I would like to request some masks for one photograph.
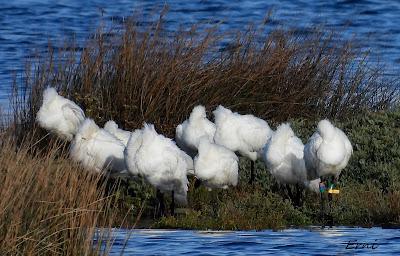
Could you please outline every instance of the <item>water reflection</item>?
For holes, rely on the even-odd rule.
[[[111,255],[119,255],[126,239],[126,235],[130,234],[125,250],[125,254],[146,255],[174,255],[188,253],[192,255],[269,255],[284,253],[288,255],[333,255],[337,254],[378,255],[400,255],[400,230],[389,230],[378,228],[359,228],[337,227],[329,229],[319,229],[313,226],[307,229],[290,229],[277,232],[267,230],[258,232],[252,231],[242,231],[238,232],[226,231],[201,231],[179,230],[120,230],[115,230],[114,234],[116,241],[111,251]],[[354,249],[356,244],[375,244],[375,249],[370,248]]]

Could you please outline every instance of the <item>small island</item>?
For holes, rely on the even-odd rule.
[[[382,75],[380,67],[368,62],[368,55],[353,46],[356,42],[343,40],[340,34],[318,28],[306,35],[277,28],[266,30],[264,24],[222,33],[217,25],[183,27],[175,32],[165,29],[163,12],[159,19],[143,28],[135,18],[124,20],[122,29],[110,29],[100,26],[79,51],[73,41],[60,48],[53,48],[50,43],[47,51],[29,64],[21,78],[14,81],[10,116],[3,115],[0,142],[0,191],[0,254],[51,254],[59,252],[69,255],[99,254],[109,246],[113,228],[134,229],[227,230],[278,230],[316,226],[346,226],[398,228],[400,224],[400,115],[398,81]],[[317,151],[321,142],[326,144],[325,154]],[[359,241],[347,245],[354,247],[367,242]],[[325,131],[334,139],[329,140],[322,135]]]

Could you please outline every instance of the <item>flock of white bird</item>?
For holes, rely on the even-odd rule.
[[[130,132],[119,128],[115,121],[108,121],[102,129],[91,119],[85,117],[84,111],[75,103],[59,95],[54,88],[46,88],[43,93],[43,103],[37,114],[37,120],[40,126],[66,140],[71,141],[70,155],[73,160],[82,164],[86,169],[98,172],[105,172],[115,176],[142,176],[149,183],[164,193],[172,191],[174,199],[183,204],[187,204],[188,175],[193,175],[209,188],[227,188],[238,184],[239,161],[238,154],[253,161],[262,160],[273,177],[281,184],[297,184],[319,193],[320,177],[335,176],[336,180],[346,166],[352,153],[352,146],[346,135],[327,120],[320,121],[316,131],[305,145],[294,133],[289,123],[281,124],[274,132],[267,122],[252,115],[243,115],[234,112],[220,105],[213,111],[214,123],[207,119],[205,108],[200,105],[195,107],[186,121],[176,127],[175,142],[171,139],[157,133],[154,125],[145,123],[143,128]]]

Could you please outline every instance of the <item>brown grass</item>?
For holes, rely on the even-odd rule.
[[[18,147],[6,137],[2,136],[0,150],[0,238],[0,255],[85,255],[98,254],[102,250],[106,251],[111,242],[109,239],[111,234],[110,229],[114,215],[110,210],[113,206],[115,200],[113,195],[106,196],[104,190],[105,183],[101,177],[85,171],[65,157],[57,157],[60,148],[48,148],[46,153],[39,155],[30,150],[32,145],[31,141],[25,141]],[[96,234],[98,241],[96,245],[92,242]],[[102,227],[106,228],[100,231],[96,229]]]
[[[110,119],[114,119],[126,129],[138,128],[145,121],[154,123],[159,130],[169,136],[173,135],[177,124],[186,118],[195,104],[204,104],[209,110],[221,104],[243,113],[251,113],[271,121],[284,121],[292,117],[314,118],[323,116],[339,118],[367,109],[385,109],[397,99],[397,91],[381,74],[381,70],[372,68],[369,64],[367,55],[354,49],[351,42],[342,42],[340,36],[316,30],[310,36],[299,36],[293,31],[274,30],[266,34],[265,27],[251,27],[242,32],[221,33],[217,27],[209,29],[194,27],[172,33],[165,31],[162,18],[147,30],[136,26],[134,21],[127,22],[122,30],[100,28],[87,43],[82,52],[77,52],[75,43],[65,43],[65,48],[56,50],[49,46],[49,53],[28,67],[21,84],[17,83],[19,88],[25,88],[19,96],[20,102],[28,102],[27,107],[20,103],[15,112],[26,127],[21,130],[30,130],[34,125],[34,118],[41,102],[41,91],[46,85],[56,86],[67,96],[83,106],[87,115],[101,124]]]

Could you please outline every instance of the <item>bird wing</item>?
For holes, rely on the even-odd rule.
[[[136,130],[131,133],[131,134],[126,147],[124,151],[124,154],[125,162],[129,172],[133,175],[138,175],[139,173],[138,169],[136,165],[136,155],[141,146],[143,141],[142,134],[141,130]]]
[[[115,136],[108,132],[104,130],[100,130],[95,140],[94,147],[96,147],[96,155],[98,162],[103,162],[103,168],[107,168],[114,172],[121,172],[126,170],[124,159],[124,149],[125,147],[123,143],[118,140]]]
[[[305,167],[306,165],[308,179],[314,179],[319,178],[317,170],[318,166],[318,162],[319,160],[317,154],[318,149],[320,146],[323,140],[319,133],[315,132],[311,137],[307,143],[304,148],[304,153]]]
[[[350,141],[344,132],[339,129],[337,129],[340,139],[341,139],[344,146],[344,156],[343,161],[336,167],[341,170],[345,168],[346,167],[351,156],[353,152],[353,148]]]
[[[209,140],[210,138],[213,143],[213,139],[216,129],[216,125],[207,119],[205,119],[204,122],[204,128],[206,135],[207,133]]]
[[[62,106],[62,111],[63,115],[66,120],[70,121],[75,124],[79,124],[81,122],[85,119],[85,115],[82,109],[77,106],[77,105],[71,103],[67,103]]]
[[[190,156],[185,153],[186,152],[181,151],[182,159],[183,157],[185,164],[186,162],[187,168],[188,173],[193,174],[194,174],[194,167],[193,160]]]
[[[338,131],[344,143],[345,149],[348,156],[350,156],[353,152],[353,148],[350,141],[347,136],[342,130],[338,129]]]
[[[305,166],[304,157],[304,145],[301,140],[297,137],[292,137],[289,142],[290,148],[290,153],[293,154],[292,157],[292,171],[293,173],[296,177],[297,181],[301,183],[302,182],[307,179],[307,171]]]
[[[241,117],[240,124],[240,129],[237,129],[238,134],[244,144],[246,144],[250,151],[256,152],[262,149],[262,148],[266,143],[270,135],[271,130],[268,125],[264,120],[257,118],[251,115],[246,115]]]
[[[176,127],[176,132],[175,137],[176,145],[178,145],[178,147],[190,155],[194,155],[194,151],[189,147],[187,142],[185,139],[184,135],[185,131],[183,130],[187,129],[187,120],[180,124]]]
[[[203,148],[199,148],[201,149],[195,159],[195,175],[202,180],[208,180],[214,177],[216,174],[215,175],[216,164],[220,163],[219,161],[217,162],[218,157],[215,153],[213,148],[208,148],[204,151]]]
[[[178,144],[184,143],[183,142],[183,125],[181,124],[179,124],[176,128],[175,140],[176,140]]]

